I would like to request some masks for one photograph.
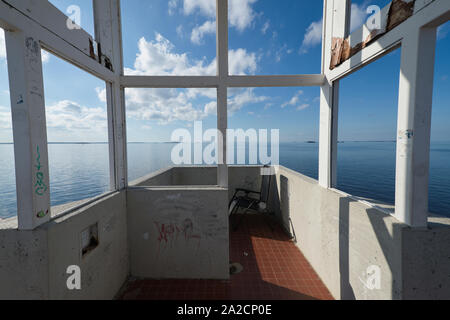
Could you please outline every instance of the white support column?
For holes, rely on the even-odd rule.
[[[49,220],[51,215],[50,209],[50,191],[47,135],[41,53],[40,41],[35,35],[18,31],[5,33],[7,52],[13,129],[15,158],[16,183],[19,230],[32,230]]]
[[[219,162],[218,167],[218,171],[217,184],[221,187],[228,188],[228,175],[227,152],[227,137],[226,133],[228,125],[227,102],[227,79],[229,75],[228,66],[228,0],[216,0],[217,12],[216,16],[217,20],[217,71],[219,79],[219,83],[217,91],[217,130],[221,133],[222,139],[219,139],[218,152],[218,158]]]
[[[337,178],[337,154],[338,120],[339,85],[338,81],[332,82],[326,79],[320,90],[320,118],[319,141],[319,183],[322,187],[329,188],[335,187]],[[351,0],[324,0],[324,14],[322,66],[322,73],[328,76],[331,57],[332,41],[333,37],[344,38],[349,34],[350,14]]]
[[[107,97],[109,132],[110,162],[111,182],[111,189],[116,190],[120,190],[126,188],[128,179],[127,176],[127,151],[124,90],[120,84],[120,78],[123,74],[122,44],[121,37],[120,0],[94,0],[94,13],[96,40],[100,45],[101,51],[106,57],[111,57],[112,68],[115,76],[113,83],[106,83],[107,91]]]
[[[429,161],[430,153],[430,138],[432,107],[436,36],[436,27],[412,30],[402,41],[401,69],[399,91],[398,122],[397,151],[395,217],[413,227],[427,227],[428,208]]]

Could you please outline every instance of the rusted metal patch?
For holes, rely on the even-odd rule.
[[[351,47],[349,38],[345,39],[339,38],[333,38],[332,41],[331,55],[330,70],[332,70],[359,52],[381,36],[390,31],[405,21],[413,15],[416,0],[393,0],[390,6],[385,28],[374,30],[367,36],[365,40]]]

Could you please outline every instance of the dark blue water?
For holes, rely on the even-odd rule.
[[[110,190],[108,148],[107,144],[50,144],[49,149],[51,196],[51,205],[58,205],[99,195]],[[346,142],[338,145],[338,188],[350,194],[374,199],[393,204],[395,197],[395,142]],[[432,143],[430,173],[430,212],[450,216],[450,143]],[[128,144],[129,181],[171,165],[170,157],[173,144]],[[313,178],[318,179],[318,144],[296,143],[280,144],[280,164]],[[16,198],[13,145],[0,145],[0,215],[3,219],[16,215]]]

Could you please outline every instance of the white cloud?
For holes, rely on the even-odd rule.
[[[139,50],[134,65],[134,69],[126,68],[125,73],[129,75],[215,75],[217,67],[216,58],[209,63],[204,59],[200,60],[190,59],[186,53],[176,53],[174,45],[167,39],[157,32],[153,41],[147,41],[144,37],[139,40],[138,45]],[[245,49],[229,50],[229,58],[230,72],[235,75],[252,74],[257,70],[257,66],[258,58],[255,53],[248,53]]]
[[[203,119],[216,113],[216,101],[217,93],[215,89],[189,89],[185,90],[169,89],[131,89],[126,89],[127,116],[137,120],[153,120],[163,125],[176,121],[190,122]],[[139,51],[136,58],[133,69],[127,68],[125,72],[132,75],[216,75],[216,58],[209,63],[206,59],[197,60],[189,58],[186,53],[175,53],[175,47],[168,39],[157,33],[154,40],[148,41],[142,37],[138,43]],[[250,74],[256,72],[258,65],[258,59],[255,53],[248,53],[245,49],[229,50],[230,72],[236,75]],[[255,95],[252,89],[237,91],[230,91],[229,110],[238,110],[248,104],[254,102],[263,101],[267,98]]]
[[[41,55],[42,63],[44,63],[44,64],[49,62],[51,55],[51,54],[44,50],[41,50]]]
[[[138,120],[154,120],[163,125],[176,121],[184,121],[191,122],[201,120],[207,117],[209,113],[205,112],[206,107],[200,107],[189,98],[186,90],[181,91],[176,89],[126,89],[126,95],[127,113],[128,117]]]
[[[244,49],[241,48],[236,50],[229,50],[229,70],[231,75],[242,75],[251,74],[255,73],[258,67],[257,63],[259,59],[255,53],[249,53]]]
[[[289,101],[281,105],[281,108],[284,108],[288,106],[294,106],[298,104],[300,100],[300,96],[303,95],[303,91],[301,90],[299,90]]]
[[[211,0],[185,0],[183,1],[184,5],[183,7],[184,11],[184,14],[187,15],[192,14],[197,10],[198,10],[204,15],[211,17],[215,16],[216,8],[216,2]]]
[[[230,90],[231,96],[228,100],[228,112],[232,114],[240,110],[247,105],[267,101],[269,98],[265,96],[257,96],[254,92],[255,88],[247,88],[245,89],[240,89]]]
[[[173,15],[175,12],[178,6],[178,0],[169,0],[168,5],[168,11],[169,15]]]
[[[192,30],[191,37],[191,42],[198,45],[202,43],[202,40],[205,34],[214,34],[216,30],[216,25],[215,21],[206,21],[203,25],[199,26],[197,26]]]
[[[174,51],[175,47],[171,42],[160,34],[156,32],[155,39],[156,40],[148,41],[143,37],[139,40],[138,45],[139,52],[138,53],[134,65],[134,69],[125,68],[125,73],[131,75],[214,75],[216,72],[216,67],[215,63],[206,64],[205,59],[199,60],[190,60],[186,53],[179,54]]]
[[[251,6],[251,5],[258,0],[229,0],[229,20],[230,26],[235,28],[240,31],[244,30],[251,25],[255,17],[255,13]],[[183,7],[185,15],[189,15],[198,12],[203,15],[209,18],[215,18],[216,14],[216,5],[215,1],[211,0],[183,0],[184,5]]]
[[[310,105],[308,104],[303,104],[299,106],[296,108],[297,111],[301,111],[306,109],[310,107]]]
[[[255,16],[255,14],[251,6],[251,5],[258,0],[230,0],[229,3],[230,8],[229,9],[229,17],[230,25],[240,31],[242,31],[250,26]]]
[[[290,54],[294,51],[293,50],[288,48],[287,44],[285,44],[279,48],[276,52],[275,54],[275,58],[276,62],[280,62],[282,57],[286,54]]]
[[[100,101],[105,103],[107,102],[106,93],[106,88],[98,87],[95,88],[99,101],[100,99]]]
[[[322,39],[322,30],[323,20],[321,19],[320,21],[314,22],[307,28],[300,50],[300,53],[305,53],[307,52],[309,48],[313,47],[321,43]]]
[[[447,37],[448,31],[446,27],[447,26],[449,25],[445,24],[440,26],[437,29],[437,38],[438,40],[442,40],[443,39]]]
[[[184,26],[180,25],[176,28],[176,32],[179,38],[183,38],[184,34],[183,36],[183,27]]]
[[[0,106],[0,130],[3,129],[11,129],[12,127],[11,112],[10,108]]]
[[[270,24],[268,20],[263,26],[261,29],[262,34],[266,34],[270,26]]]
[[[51,129],[67,131],[88,131],[90,132],[101,131],[107,128],[107,114],[105,108],[89,108],[72,101],[66,100],[57,102],[56,104],[46,106],[47,126],[51,132]]]
[[[350,28],[350,32],[352,32],[363,25],[365,22],[367,16],[366,7],[363,3],[359,6],[356,4],[352,4],[351,7],[351,15]]]

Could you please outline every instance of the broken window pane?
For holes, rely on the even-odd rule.
[[[210,165],[215,166],[217,161],[214,149],[209,153],[207,147],[216,141],[209,134],[216,133],[217,123],[217,89],[135,89],[129,88],[125,90],[126,102],[128,154],[128,173],[130,184],[134,184],[134,181],[162,169],[167,169],[171,167]],[[192,180],[182,183],[186,185],[216,185],[216,176],[213,172],[211,180],[205,180],[198,176]],[[172,180],[162,184],[172,184]]]
[[[285,88],[257,88],[229,89],[228,100],[229,120],[229,128],[233,130],[236,137],[232,146],[229,138],[228,150],[234,150],[232,164],[240,166],[245,165],[282,165],[314,179],[318,179],[318,144],[320,103],[319,98],[319,88],[304,87],[287,87]],[[239,135],[238,130],[245,132],[246,136]],[[246,144],[240,144],[244,137]],[[241,151],[246,157],[239,156]],[[278,130],[278,137],[274,132]]]
[[[287,0],[280,1],[266,0],[229,0],[229,63],[231,75],[252,74],[317,74],[321,72],[323,1],[309,1]]]
[[[15,173],[14,146],[13,142],[12,125],[8,73],[6,57],[6,50],[4,32],[0,27],[0,156],[0,220],[12,217],[17,214],[16,188]]]
[[[396,133],[397,123],[398,95],[400,68],[400,50],[396,50],[340,81],[338,139],[337,184],[338,189],[353,195],[376,200],[391,204],[395,203]]]
[[[122,16],[122,29],[125,74],[130,75],[216,75],[216,0],[203,1],[165,0],[135,0],[128,1],[121,6]]]
[[[49,62],[43,64],[45,95],[47,132],[49,148],[49,164],[51,200],[52,207],[95,197],[110,190],[109,148],[108,141],[108,126],[105,82],[98,79],[51,54]]]
[[[441,215],[450,216],[450,129],[448,125],[450,118],[450,92],[448,89],[450,86],[450,64],[448,61],[448,53],[450,49],[450,21],[439,27],[437,33],[436,58],[434,85],[432,120],[431,133],[430,168],[429,203],[429,209],[431,213]]]

